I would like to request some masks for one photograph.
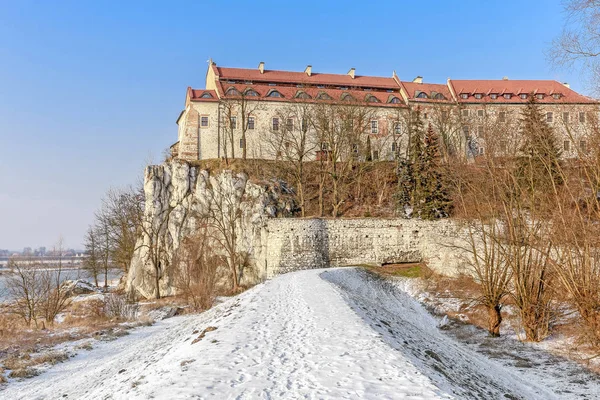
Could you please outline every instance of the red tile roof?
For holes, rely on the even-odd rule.
[[[393,78],[355,75],[354,80],[351,76],[343,74],[333,74],[317,73],[313,72],[310,76],[303,72],[280,71],[272,70],[264,70],[263,74],[257,69],[228,68],[218,67],[213,64],[214,73],[219,76],[221,80],[241,80],[257,82],[294,83],[316,85],[329,85],[368,88],[391,89],[398,89],[398,85]]]
[[[421,83],[410,82],[406,82],[402,81],[401,84],[408,95],[410,101],[415,101],[430,102],[434,100],[437,102],[454,102],[454,99],[447,85],[443,84]],[[441,93],[445,98],[445,100],[436,100],[432,98],[435,93]],[[417,98],[418,92],[425,92],[429,98]]]
[[[214,102],[219,101],[219,97],[217,95],[216,91],[212,90],[208,90],[194,89],[188,87],[188,96],[191,101],[203,101]]]
[[[460,103],[480,103],[484,102],[495,103],[525,103],[529,100],[520,98],[520,94],[544,94],[543,99],[539,99],[539,103],[597,103],[597,101],[588,97],[579,94],[571,89],[556,81],[550,80],[450,80],[450,83]],[[482,99],[475,99],[474,94],[483,94]],[[489,94],[498,94],[497,99],[491,99]],[[507,99],[502,96],[505,94],[512,94],[511,98]],[[461,98],[461,94],[467,94],[470,96],[466,99]],[[552,95],[559,94],[561,98],[555,99]]]
[[[244,92],[249,89],[256,91],[259,96],[255,97],[245,97],[248,99],[259,99],[262,101],[297,102],[318,102],[317,96],[321,93],[325,93],[332,98],[331,102],[337,103],[342,101],[342,96],[348,94],[358,101],[365,102],[368,96],[374,96],[379,102],[367,103],[374,106],[389,107],[406,107],[399,92],[392,93],[377,91],[354,90],[322,89],[311,87],[273,86],[265,84],[230,84],[226,82],[219,82],[217,87],[219,92],[223,98],[234,98],[238,96],[227,96],[226,93],[230,88],[234,88],[240,92]],[[267,94],[274,90],[278,91],[283,97],[267,97]],[[310,96],[310,100],[296,97],[301,91]],[[400,103],[390,103],[390,100],[396,96]]]

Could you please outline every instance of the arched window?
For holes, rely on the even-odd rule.
[[[351,95],[347,93],[343,93],[341,96],[341,100],[344,101],[355,101],[355,98]]]
[[[441,93],[434,93],[436,94],[432,97],[436,100],[446,100],[446,97]]]
[[[423,92],[417,92],[416,98],[418,98],[427,99],[428,97],[427,93]]]
[[[240,94],[240,93],[236,88],[232,87],[230,87],[226,92],[225,94],[229,96],[239,96]]]
[[[393,96],[389,99],[388,103],[394,104],[398,104],[402,102],[401,101],[398,97]]]
[[[267,97],[281,98],[282,97],[281,93],[276,90],[270,90],[268,94],[267,93]]]
[[[380,101],[380,100],[376,98],[376,97],[372,95],[368,95],[366,98],[366,102],[379,103]]]
[[[332,100],[332,97],[328,95],[328,94],[324,92],[320,92],[317,96],[316,98],[319,100]]]
[[[246,96],[250,96],[255,97],[259,96],[259,95],[254,89],[248,88],[247,90],[246,88],[245,94]]]
[[[202,98],[213,98],[213,97],[209,92],[205,92],[199,97]]]
[[[306,93],[307,92],[302,91],[298,91],[295,97],[301,99],[311,99],[311,96]]]

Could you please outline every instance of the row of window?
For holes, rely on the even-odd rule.
[[[506,112],[502,111],[498,113],[498,122],[506,122]],[[580,123],[585,123],[586,119],[586,112],[578,112],[578,119]],[[550,123],[554,121],[554,112],[546,112],[546,121]],[[563,122],[568,122],[570,119],[570,112],[562,112]],[[470,110],[462,110],[462,116],[466,118],[470,116]],[[476,111],[478,117],[484,117],[484,110],[480,109]]]
[[[585,140],[580,140],[579,143],[579,151],[583,153],[587,153],[588,152],[588,148],[587,141]],[[567,140],[566,139],[563,143],[563,149],[566,153],[571,151],[571,141]],[[507,145],[506,141],[501,141],[500,144],[500,151],[505,152],[507,151]],[[485,151],[484,147],[478,147],[477,151],[479,155],[483,155]]]
[[[284,97],[279,91],[272,89],[267,92],[266,97],[277,98],[282,98]],[[318,100],[334,100],[331,96],[324,92],[321,92],[314,98]],[[305,99],[312,99],[312,97],[307,93],[303,91],[298,91],[294,97],[294,98]],[[235,88],[231,87],[224,93],[229,96],[241,96],[241,93]],[[343,101],[356,101],[355,97],[348,93],[343,93],[340,98]],[[371,103],[380,103],[381,101],[373,95],[367,95],[364,101]],[[249,88],[244,91],[244,95],[248,96],[256,97],[260,95],[253,89]],[[401,100],[395,96],[390,96],[387,103],[396,104],[401,103]],[[209,93],[204,93],[211,97],[212,97]]]
[[[485,95],[482,93],[476,93],[472,95],[476,99],[481,100]],[[459,98],[466,100],[471,96],[469,93],[461,93]],[[511,93],[505,93],[501,95],[504,99],[511,99],[514,95]],[[539,93],[535,94],[535,98],[539,100],[544,100],[545,94]],[[559,93],[552,93],[552,98],[556,100],[560,99],[563,96]],[[526,93],[522,93],[518,95],[522,99],[528,99],[530,95]],[[500,94],[494,93],[489,94],[490,99],[497,99]]]

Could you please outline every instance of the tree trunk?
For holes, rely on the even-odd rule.
[[[501,310],[500,305],[493,306],[488,306],[488,331],[492,337],[500,337],[500,326],[502,321]]]

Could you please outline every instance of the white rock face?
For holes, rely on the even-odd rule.
[[[206,215],[207,211],[216,207],[224,207],[226,211],[233,209],[241,213],[236,231],[238,238],[238,251],[248,254],[253,272],[241,277],[242,282],[251,283],[266,276],[259,263],[254,262],[258,258],[265,258],[260,253],[265,242],[267,218],[289,214],[291,207],[279,194],[275,184],[258,185],[250,182],[245,174],[236,174],[226,170],[213,175],[181,161],[174,161],[166,164],[146,167],[144,188],[146,197],[143,236],[138,240],[137,249],[131,262],[126,285],[126,290],[130,296],[150,298],[156,295],[155,269],[152,260],[153,250],[160,247],[160,295],[173,295],[173,267],[171,263],[183,239],[193,234],[196,229],[199,216]]]

